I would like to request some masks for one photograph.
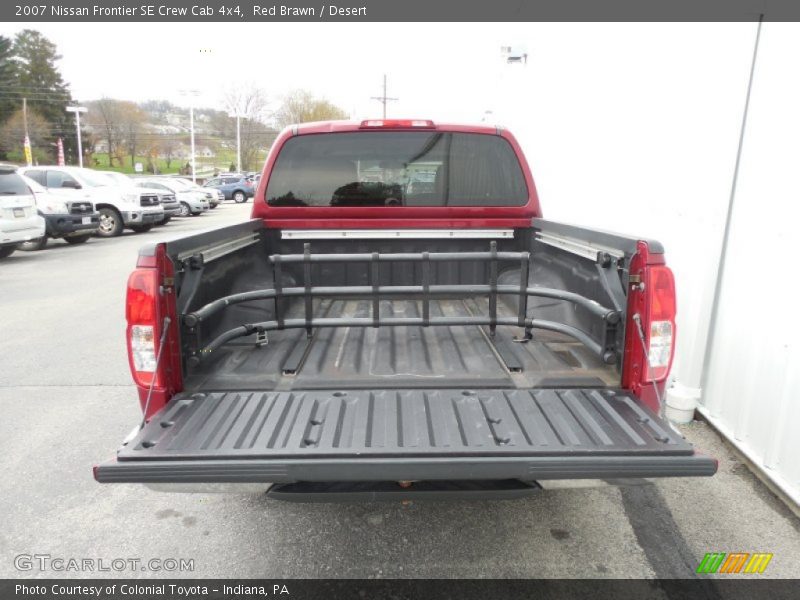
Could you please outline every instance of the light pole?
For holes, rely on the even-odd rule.
[[[179,90],[179,93],[183,96],[191,97],[189,110],[190,122],[190,163],[192,174],[192,182],[196,184],[195,144],[194,120],[193,107],[194,102],[193,98],[199,95],[199,90]]]
[[[66,112],[72,112],[75,114],[76,124],[77,148],[78,153],[79,165],[82,169],[83,165],[82,145],[80,125],[80,114],[88,111],[87,107],[79,106],[70,106],[66,107]]]
[[[230,112],[229,117],[236,117],[236,136],[237,158],[237,172],[240,173],[242,172],[241,159],[241,148],[240,125],[240,113],[238,109],[234,112]]]

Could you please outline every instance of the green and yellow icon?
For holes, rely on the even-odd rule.
[[[718,552],[716,553],[706,553],[695,571],[701,574],[713,574],[717,573],[734,574],[762,574],[766,569],[773,556],[773,553],[747,553],[743,552],[731,553]]]

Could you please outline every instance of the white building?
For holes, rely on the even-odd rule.
[[[763,26],[724,257],[723,242],[756,33],[757,23],[554,24],[526,29],[529,39],[519,39],[528,49],[527,63],[507,64],[499,54],[491,109],[494,119],[516,132],[531,164],[546,218],[655,238],[663,243],[678,285],[678,341],[673,376],[683,391],[698,396],[701,413],[795,503],[800,504],[800,334],[797,269],[791,265],[800,215],[800,185],[796,175],[800,164],[800,88],[796,60],[800,53],[800,24],[767,22]]]

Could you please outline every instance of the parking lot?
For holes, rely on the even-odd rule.
[[[721,461],[715,478],[666,480],[629,486],[547,490],[528,500],[488,502],[416,502],[408,504],[290,504],[255,496],[164,494],[133,485],[100,486],[92,478],[92,464],[109,457],[141,416],[130,378],[124,340],[124,301],[126,277],[135,264],[137,248],[144,243],[247,219],[252,205],[226,202],[200,217],[179,219],[145,234],[126,233],[117,239],[94,239],[76,247],[54,240],[41,252],[17,252],[0,265],[0,468],[5,475],[0,507],[4,525],[0,534],[0,577],[97,576],[91,571],[59,573],[16,569],[14,557],[25,553],[67,558],[193,559],[195,570],[185,576],[207,577],[690,577],[706,552],[769,552],[775,555],[762,577],[797,577],[800,560],[800,520],[762,484],[705,423],[696,422],[683,428],[688,439]],[[101,574],[146,577],[175,574],[125,569]]]

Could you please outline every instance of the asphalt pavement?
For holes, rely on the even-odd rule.
[[[247,220],[252,205],[224,204],[201,217],[181,219],[142,235],[129,232],[113,240],[94,239],[75,247],[56,240],[39,253],[17,252],[0,264],[0,470],[3,474],[0,496],[0,577],[188,576],[193,577],[558,577],[691,577],[706,552],[768,552],[774,555],[762,577],[800,577],[800,520],[760,482],[707,424],[698,421],[682,428],[688,439],[721,460],[719,473],[712,478],[663,480],[636,485],[546,490],[527,500],[344,504],[292,504],[257,496],[173,494],[155,492],[138,485],[99,485],[92,478],[92,465],[111,456],[141,415],[130,378],[124,340],[125,283],[142,243]],[[192,570],[181,573],[164,570],[176,566],[169,559],[193,561]]]

